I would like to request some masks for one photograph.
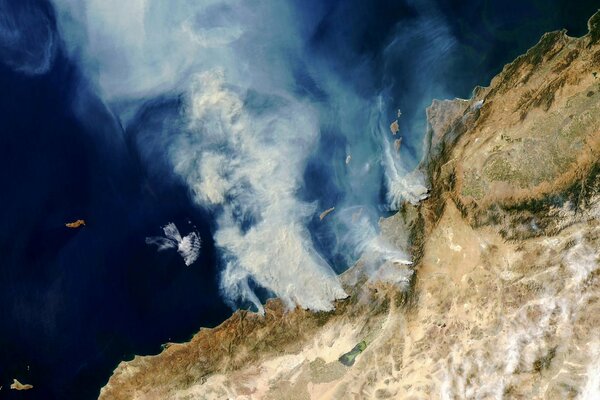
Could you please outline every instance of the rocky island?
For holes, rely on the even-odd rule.
[[[504,68],[488,87],[477,87],[469,100],[435,101],[428,109],[427,155],[420,166],[429,179],[430,197],[416,206],[406,204],[396,215],[381,221],[381,234],[413,256],[413,265],[386,265],[386,273],[412,271],[409,289],[367,275],[362,260],[341,276],[348,299],[339,300],[332,312],[287,311],[278,299],[267,302],[264,316],[240,310],[215,329],[201,329],[189,343],[169,344],[159,356],[139,356],[121,363],[101,392],[100,399],[432,399],[486,399],[491,398],[538,399],[598,398],[600,391],[600,271],[600,175],[600,12],[589,20],[589,33],[580,39],[567,36],[565,31],[547,33],[536,46]]]

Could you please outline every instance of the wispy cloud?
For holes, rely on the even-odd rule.
[[[196,261],[200,253],[202,241],[198,233],[193,231],[187,235],[182,237],[178,229],[174,223],[169,223],[162,228],[165,236],[146,237],[146,243],[150,245],[156,245],[159,251],[170,249],[176,249],[182,257],[186,265],[189,266]]]
[[[29,0],[15,2],[5,1],[0,1],[0,61],[16,71],[29,75],[37,75],[45,73],[52,67],[57,47],[54,27],[50,17],[42,8],[35,5]]]

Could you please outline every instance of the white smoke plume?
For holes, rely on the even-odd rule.
[[[386,172],[387,194],[387,198],[390,209],[394,210],[398,210],[404,201],[407,201],[414,205],[428,197],[428,189],[425,185],[425,179],[422,173],[417,170],[410,172],[404,170],[398,157],[394,155],[394,151],[392,145],[389,141],[384,141],[383,164]]]
[[[126,126],[149,101],[168,97],[181,99],[177,123],[145,133],[137,143],[144,152],[164,156],[172,169],[188,186],[196,202],[218,216],[215,240],[225,264],[221,279],[222,291],[232,303],[238,300],[251,301],[260,312],[262,305],[251,287],[254,283],[267,289],[291,307],[296,305],[317,310],[330,310],[335,300],[346,296],[336,275],[322,256],[316,251],[307,225],[319,212],[314,204],[300,199],[307,160],[314,155],[323,125],[334,125],[345,135],[351,160],[347,165],[345,156],[324,167],[346,194],[335,210],[361,202],[368,208],[375,208],[381,183],[377,170],[384,167],[390,193],[388,209],[395,209],[402,200],[416,202],[425,197],[426,189],[417,175],[406,175],[398,155],[389,153],[388,125],[378,93],[360,96],[329,64],[306,54],[304,30],[291,5],[283,2],[224,0],[187,1],[136,0],[125,2],[114,0],[55,0],[60,31],[71,56],[78,60],[100,93]],[[409,258],[376,243],[377,218],[369,218],[369,237],[355,248],[379,249],[381,258]],[[295,74],[299,69],[312,77],[313,83],[325,96],[302,94]]]
[[[182,237],[178,229],[174,223],[169,223],[162,228],[165,236],[147,237],[145,242],[150,245],[154,245],[158,246],[158,251],[169,249],[176,249],[183,259],[185,264],[189,266],[196,261],[200,253],[202,240],[197,232],[192,232],[187,235]]]
[[[226,88],[225,75],[221,69],[207,71],[196,76],[191,90],[188,114],[191,127],[188,135],[178,137],[173,147],[172,156],[176,170],[193,190],[199,203],[209,206],[222,206],[215,243],[233,257],[225,271],[222,287],[228,296],[251,300],[260,311],[262,306],[247,288],[231,277],[251,277],[262,286],[270,289],[290,307],[299,304],[305,307],[318,310],[332,309],[331,300],[346,296],[334,273],[323,259],[314,251],[309,234],[304,224],[316,211],[314,206],[297,200],[295,194],[301,184],[301,176],[306,155],[318,137],[318,127],[312,108],[289,97],[277,97],[272,100],[278,103],[273,112],[253,116],[244,108],[243,93],[238,93],[235,88]],[[258,221],[245,232],[236,221],[239,215],[247,215]],[[202,154],[189,154],[202,147]]]

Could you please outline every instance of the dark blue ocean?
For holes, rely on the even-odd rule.
[[[151,121],[141,111],[127,129],[89,85],[78,65],[60,47],[48,72],[36,76],[25,74],[0,59],[0,386],[0,399],[95,399],[119,361],[130,359],[136,354],[157,354],[166,341],[186,341],[201,327],[216,326],[233,312],[219,294],[218,274],[222,267],[211,237],[216,225],[212,215],[192,202],[187,186],[159,168],[144,161],[135,141],[139,127],[169,119],[169,112],[161,113],[162,102],[147,105],[155,110]],[[475,85],[486,85],[502,66],[537,42],[544,32],[564,28],[572,35],[585,34],[587,20],[600,5],[600,1],[513,1],[441,0],[437,2],[459,44],[441,73],[446,86],[439,91],[466,98]],[[316,18],[315,8],[321,9],[307,44],[315,54],[325,54],[340,65],[356,62],[356,54],[371,64],[380,81],[372,80],[362,89],[366,92],[386,87],[413,125],[424,127],[424,111],[420,104],[407,101],[421,90],[425,72],[413,64],[411,54],[427,52],[428,42],[417,36],[402,47],[394,57],[382,57],[395,24],[408,23],[417,16],[410,1],[327,1],[311,0],[294,2],[300,19]],[[160,226],[173,221],[184,234],[196,229],[204,240],[199,259],[188,268],[176,251],[158,251],[144,242],[146,237],[160,234]],[[322,193],[330,178],[316,158],[307,164],[303,197],[317,201],[326,209],[337,193]],[[51,21],[57,21],[52,3],[41,0],[0,0],[0,25],[12,13],[42,12]],[[327,153],[337,146],[335,136],[324,131],[317,152]],[[35,387],[27,392],[15,392],[8,388],[14,377]],[[344,267],[335,254],[329,254],[326,242],[318,246],[326,258],[340,269]],[[419,155],[420,136],[407,141],[407,150]],[[37,37],[20,38],[24,58]],[[84,218],[86,227],[68,230],[64,223]],[[163,99],[165,103],[178,101],[176,97]]]

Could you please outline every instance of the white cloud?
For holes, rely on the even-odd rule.
[[[174,223],[169,223],[163,227],[164,237],[159,236],[146,238],[146,243],[150,245],[157,245],[159,251],[170,249],[176,249],[182,257],[186,265],[189,266],[195,262],[200,254],[201,244],[201,238],[197,232],[192,232],[187,235],[182,237],[178,229]]]

